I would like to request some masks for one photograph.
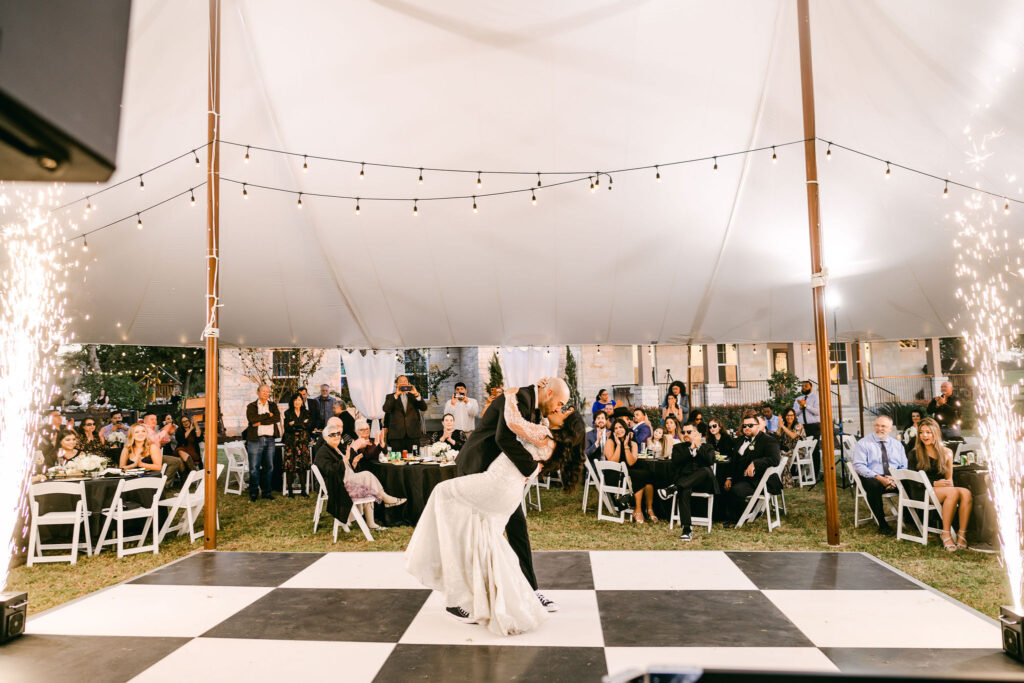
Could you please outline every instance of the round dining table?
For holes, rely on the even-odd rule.
[[[378,523],[382,521],[389,526],[407,525],[415,526],[434,488],[443,481],[454,478],[456,474],[456,464],[442,465],[434,463],[405,463],[403,464],[374,462],[369,464],[369,470],[375,474],[388,494],[408,499],[404,505],[389,508],[379,503],[375,509],[375,516]]]

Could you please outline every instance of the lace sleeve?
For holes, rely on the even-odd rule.
[[[517,396],[514,391],[506,391],[505,396],[504,419],[509,429],[521,439],[535,447],[529,450],[534,460],[545,461],[551,457],[554,447],[554,443],[551,439],[549,429],[543,425],[533,423],[523,418],[518,408]]]

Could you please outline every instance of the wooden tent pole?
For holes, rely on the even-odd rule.
[[[863,366],[861,348],[861,344],[858,340],[855,345],[856,361],[858,380],[858,401],[859,417],[860,433],[862,437],[866,434],[865,430],[864,417],[863,392],[864,385],[863,374]]]
[[[826,502],[827,541],[829,545],[839,545],[838,505],[835,469],[834,441],[831,403],[831,384],[829,371],[828,342],[824,301],[825,274],[823,270],[822,242],[820,229],[819,198],[816,158],[816,138],[809,10],[809,0],[797,0],[799,48],[802,99],[807,197],[811,262],[812,292],[821,428],[821,453]]]
[[[216,549],[217,537],[217,485],[219,398],[219,308],[217,304],[219,295],[219,162],[220,48],[220,0],[209,0],[209,53],[207,178],[207,265],[205,350],[205,458],[204,548],[208,550]]]

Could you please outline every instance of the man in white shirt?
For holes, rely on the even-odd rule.
[[[266,384],[258,387],[257,400],[247,405],[246,416],[248,426],[245,431],[246,447],[249,463],[250,485],[249,493],[251,502],[255,502],[262,490],[262,498],[272,500],[271,481],[276,438],[280,436],[280,416],[277,404],[270,399],[271,389]]]
[[[467,389],[465,383],[459,382],[455,385],[453,397],[445,405],[444,414],[453,416],[455,420],[454,428],[468,434],[475,429],[475,421],[479,414],[479,405],[476,399],[467,397]]]
[[[799,423],[804,425],[806,435],[818,440],[812,455],[812,459],[816,475],[820,480],[821,464],[821,446],[820,441],[821,435],[820,412],[819,396],[813,389],[813,384],[808,380],[804,380],[801,385],[801,392],[794,402],[793,407]]]

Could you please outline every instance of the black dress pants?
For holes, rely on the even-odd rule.
[[[712,482],[710,473],[705,467],[695,471],[681,475],[676,482],[677,490],[677,504],[683,531],[688,532],[692,531],[691,498],[694,489],[710,486]]]
[[[742,478],[738,480],[733,480],[731,487],[726,496],[726,502],[729,522],[737,522],[744,511],[747,504],[746,498],[753,495],[758,483],[746,478]]]
[[[807,437],[817,439],[815,447],[812,453],[812,458],[815,474],[817,475],[822,472],[821,457],[821,427],[820,423],[809,423],[804,426]]]
[[[867,499],[869,507],[874,515],[879,527],[883,528],[888,525],[885,519],[885,514],[883,502],[883,494],[896,491],[896,489],[886,489],[885,485],[874,477],[865,478],[860,477]]]
[[[534,590],[539,589],[532,562],[532,554],[528,532],[526,518],[521,506],[517,506],[507,523],[505,530],[509,543],[519,559],[521,569],[526,579]]]

